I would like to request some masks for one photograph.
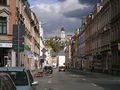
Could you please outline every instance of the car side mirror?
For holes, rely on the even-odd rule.
[[[39,84],[38,81],[34,81],[32,84],[32,86],[37,86]]]

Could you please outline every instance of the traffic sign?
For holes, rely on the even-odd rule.
[[[47,51],[44,47],[41,51],[44,53]]]
[[[44,55],[43,53],[43,59],[47,58],[46,57],[45,53]]]
[[[29,58],[34,58],[34,55],[32,51],[30,51],[27,53],[28,57]]]

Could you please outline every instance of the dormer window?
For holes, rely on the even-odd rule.
[[[7,5],[7,0],[0,0],[0,5]]]

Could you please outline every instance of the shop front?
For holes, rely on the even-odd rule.
[[[11,58],[12,54],[11,56],[12,47],[12,43],[0,43],[0,67],[11,66]]]
[[[112,63],[111,71],[112,69],[112,74],[120,74],[120,41],[116,41],[116,42],[111,43],[112,57],[112,62],[111,65]]]

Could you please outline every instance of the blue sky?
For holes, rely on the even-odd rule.
[[[58,2],[58,0],[51,0],[47,1],[49,0],[29,0],[29,3],[32,5],[37,4],[39,2],[43,3],[43,1],[45,2],[46,1],[50,2],[49,3],[53,4]]]
[[[100,1],[101,0],[28,0],[31,5],[31,9],[35,12],[37,17],[39,21],[39,22],[43,23],[47,23],[44,25],[43,26],[44,32],[44,36],[47,38],[54,36],[60,36],[60,30],[63,26],[65,29],[66,35],[71,34],[73,34],[77,28],[80,28],[81,24],[81,19],[82,17],[88,15],[91,11],[92,13],[92,8],[94,7],[96,3]]]
[[[28,0],[31,5],[34,5],[35,4],[35,0]]]
[[[51,3],[57,3],[59,1],[57,0],[51,0]]]

